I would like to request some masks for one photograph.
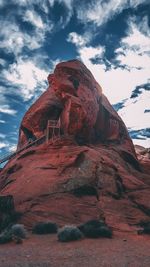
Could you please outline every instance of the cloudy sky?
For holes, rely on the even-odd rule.
[[[150,7],[149,0],[36,0],[0,0],[0,69],[0,154],[14,149],[17,142],[19,126],[24,113],[40,94],[46,90],[47,86],[47,76],[52,71],[58,62],[77,58],[83,61],[93,74],[102,87],[104,93],[122,118],[127,126],[134,143],[149,147],[150,143],[150,46]]]

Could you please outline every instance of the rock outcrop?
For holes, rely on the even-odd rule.
[[[80,224],[90,219],[96,219],[105,218],[106,222],[115,229],[126,230],[131,230],[142,221],[148,221],[150,213],[150,180],[148,174],[144,172],[138,160],[131,140],[129,136],[125,125],[103,94],[101,89],[88,69],[80,61],[75,60],[64,62],[57,65],[53,73],[48,76],[49,86],[46,92],[32,105],[23,118],[20,129],[18,148],[22,148],[29,139],[35,140],[46,134],[47,124],[48,120],[60,120],[60,137],[36,146],[29,147],[25,150],[21,151],[13,158],[9,161],[0,174],[0,195],[5,196],[10,195],[14,198],[15,210],[22,215],[20,221],[29,227],[33,226],[36,222],[50,220],[62,225],[66,223]]]
[[[135,145],[135,148],[138,160],[139,160],[140,164],[141,165],[144,172],[150,175],[150,163],[149,165],[150,159],[150,148],[145,148],[141,146],[137,145]]]
[[[103,95],[101,87],[97,83],[89,70],[82,63],[77,60],[64,62],[57,65],[53,74],[48,75],[49,86],[46,92],[32,105],[23,118],[20,129],[19,143],[19,147],[26,142],[29,138],[34,139],[38,138],[44,134],[46,130],[48,120],[55,120],[60,119],[61,127],[61,133],[64,134],[72,135],[78,144],[113,142],[121,145],[124,149],[135,157],[134,148],[124,123],[112,107],[105,96]]]

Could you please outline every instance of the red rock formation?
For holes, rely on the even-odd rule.
[[[23,213],[20,222],[24,223],[29,227],[39,221],[52,220],[60,224],[71,223],[77,224],[90,219],[95,219],[105,217],[107,223],[115,229],[129,230],[142,220],[147,220],[150,213],[149,191],[150,193],[150,180],[148,175],[140,170],[132,142],[125,126],[121,119],[109,103],[107,99],[102,93],[101,87],[97,83],[90,72],[81,62],[75,60],[58,64],[53,74],[49,75],[48,79],[50,84],[48,89],[31,107],[24,116],[20,129],[19,148],[29,138],[37,138],[43,135],[46,129],[48,120],[60,118],[62,137],[58,140],[53,141],[29,148],[16,155],[5,167],[0,174],[0,194],[5,196],[10,195],[14,196],[15,210]]]
[[[43,135],[45,132],[48,120],[60,118],[61,124],[61,132],[65,134],[72,135],[78,143],[82,144],[89,143],[97,143],[112,142],[120,144],[126,151],[131,153],[135,157],[134,149],[126,128],[121,119],[112,107],[105,96],[102,94],[102,90],[95,80],[90,71],[86,68],[84,64],[76,60],[64,62],[57,65],[54,71],[54,74],[50,74],[48,78],[49,83],[49,87],[45,93],[32,105],[25,115],[21,124],[19,143],[19,147],[30,138],[37,138]]]
[[[150,175],[150,148],[145,148],[141,146],[137,145],[135,145],[135,148],[138,159],[142,167],[143,171],[146,171],[144,172]]]

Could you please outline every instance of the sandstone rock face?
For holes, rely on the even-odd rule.
[[[60,118],[61,128],[61,133],[74,136],[74,138],[79,144],[111,142],[120,144],[128,152],[135,156],[133,145],[129,137],[126,127],[121,119],[112,107],[105,96],[103,95],[102,90],[90,72],[85,66],[85,65],[77,60],[64,62],[57,65],[53,73],[48,76],[49,86],[46,92],[32,105],[23,118],[20,129],[19,146],[28,141],[29,138],[35,139],[40,137],[45,133],[47,125],[47,121]]]
[[[49,75],[49,88],[31,107],[25,115],[21,124],[19,140],[18,146],[21,147],[30,138],[35,139],[45,134],[48,120],[55,119],[60,119],[61,131],[61,138],[47,142],[37,146],[30,147],[18,153],[15,157],[10,160],[0,173],[0,196],[6,196],[10,195],[14,197],[15,211],[22,215],[18,222],[24,223],[29,229],[37,222],[50,220],[62,225],[68,223],[75,224],[79,224],[91,219],[98,219],[105,218],[106,222],[116,230],[130,231],[134,229],[139,222],[149,220],[150,210],[150,178],[148,174],[144,172],[145,169],[138,162],[132,142],[129,136],[125,125],[109,103],[106,97],[102,94],[102,90],[86,67],[80,62],[76,60],[58,64],[53,74]],[[146,166],[150,165],[150,161],[148,161]]]
[[[142,167],[145,172],[146,173],[150,175],[150,163],[149,165],[150,161],[150,148],[145,148],[141,146],[137,145],[135,145],[135,148],[138,159]]]

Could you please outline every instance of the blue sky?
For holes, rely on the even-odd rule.
[[[47,88],[47,75],[52,72],[57,62],[78,58],[90,69],[96,79],[102,87],[103,91],[120,115],[128,128],[134,143],[142,145],[146,147],[150,147],[150,34],[150,5],[148,0],[47,0],[0,0],[0,23],[1,27],[0,34],[0,131],[0,154],[14,149],[17,143],[19,125],[24,114],[30,106]]]

